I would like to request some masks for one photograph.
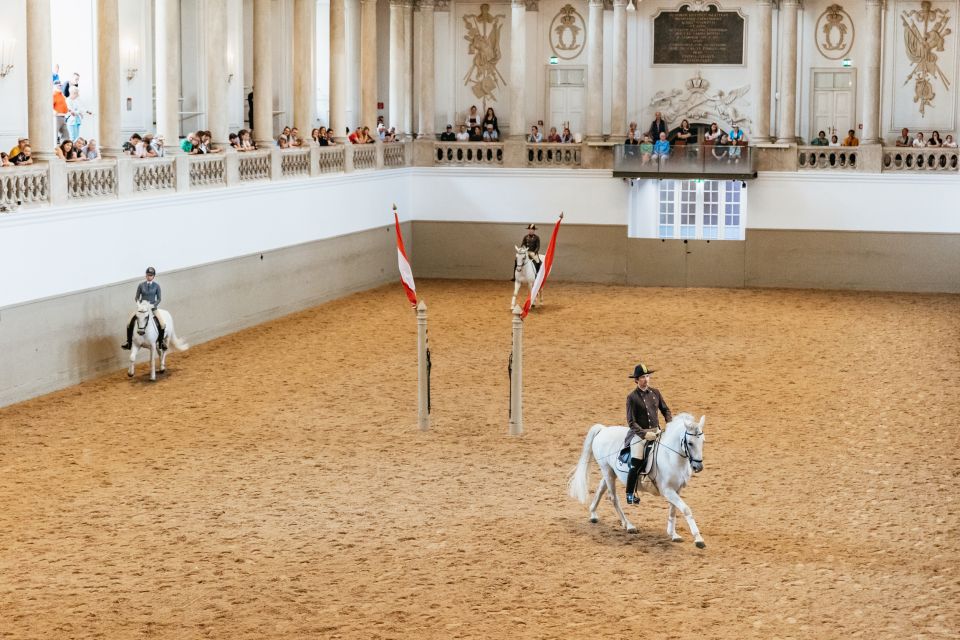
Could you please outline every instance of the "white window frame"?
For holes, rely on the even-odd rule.
[[[661,181],[658,188],[657,237],[661,239],[742,240],[744,235],[746,212],[746,194],[739,180],[673,179]],[[716,193],[715,210],[710,216],[716,218],[716,225],[706,224],[707,193]],[[735,207],[730,215],[736,217],[740,224],[727,226],[727,207]],[[664,204],[672,204],[672,213],[665,210]],[[669,228],[669,234],[664,233]]]

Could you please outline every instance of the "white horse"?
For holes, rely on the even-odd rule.
[[[134,376],[137,356],[140,348],[150,351],[150,381],[156,381],[156,366],[157,342],[159,334],[154,317],[154,313],[151,303],[146,301],[140,301],[138,305],[135,323],[135,330],[133,335],[128,373],[129,378]],[[167,349],[160,352],[160,373],[165,373],[165,361],[168,350],[171,344],[178,350],[183,351],[189,349],[189,344],[176,337],[172,316],[166,310],[158,309],[156,313],[164,323],[165,331],[164,345]]]
[[[515,286],[510,308],[513,309],[516,305],[517,296],[522,283],[526,283],[529,292],[536,278],[537,272],[536,268],[525,247],[515,247],[516,254],[515,259],[515,271],[514,278]],[[542,304],[542,287],[536,298],[531,305]],[[541,264],[541,270],[543,267],[543,254],[538,254]]]
[[[689,508],[679,495],[693,474],[703,470],[704,416],[697,423],[692,415],[681,412],[668,424],[652,450],[653,462],[648,476],[639,488],[655,495],[662,495],[670,504],[667,526],[667,533],[675,543],[682,540],[676,529],[676,512],[682,512],[698,548],[704,548],[705,544]],[[628,431],[627,427],[595,424],[589,431],[585,439],[581,456],[569,483],[569,495],[585,505],[588,492],[588,463],[591,452],[600,467],[602,477],[590,507],[590,522],[598,522],[596,510],[605,491],[609,491],[611,500],[624,528],[632,534],[637,530],[623,512],[616,490],[617,479],[626,484],[627,468],[617,460]]]

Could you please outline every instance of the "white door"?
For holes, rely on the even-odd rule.
[[[564,126],[569,126],[572,134],[583,133],[585,105],[585,69],[579,68],[548,66],[548,121],[544,122],[545,134],[549,131],[550,127],[556,127],[560,134]]]
[[[842,140],[850,129],[855,128],[855,70],[832,71],[813,70],[812,125],[809,137],[814,138],[822,129],[829,136],[836,134]]]

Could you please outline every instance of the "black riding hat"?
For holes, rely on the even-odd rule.
[[[636,365],[633,373],[630,378],[636,379],[644,375],[654,374],[654,370],[647,368],[643,363]]]
[[[146,270],[146,275],[156,275],[156,271],[154,267],[148,267]]]
[[[528,231],[529,230],[536,230],[537,228],[535,224],[532,223],[527,226]]]

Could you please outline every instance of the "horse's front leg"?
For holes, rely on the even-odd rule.
[[[682,537],[676,532],[676,507],[670,503],[667,524],[667,533],[673,542],[682,542]]]
[[[635,526],[629,520],[623,510],[619,501],[616,489],[616,475],[612,467],[608,466],[602,470],[608,490],[610,493],[614,508],[620,518],[622,525],[628,533],[637,533]]]
[[[601,476],[599,484],[593,501],[590,506],[590,522],[593,523],[599,522],[596,511],[602,497],[606,490],[606,480]]]
[[[159,371],[161,374],[165,373],[166,368],[165,365],[165,361],[168,351],[165,349],[160,351],[159,357],[160,361],[160,367]]]
[[[677,491],[671,488],[667,488],[661,492],[665,499],[669,501],[671,505],[684,515],[688,526],[693,536],[697,547],[702,549],[706,546],[695,521],[692,512],[677,492]]]
[[[150,381],[156,381],[156,349],[155,345],[151,345],[149,350],[150,360]]]
[[[129,360],[130,358],[130,364],[128,370],[128,377],[133,377],[135,374],[135,365],[138,352],[138,346],[135,341],[131,346]]]
[[[521,285],[519,277],[515,277],[514,290],[512,299],[510,307],[511,311],[513,310],[516,305],[516,301],[519,290]]]

